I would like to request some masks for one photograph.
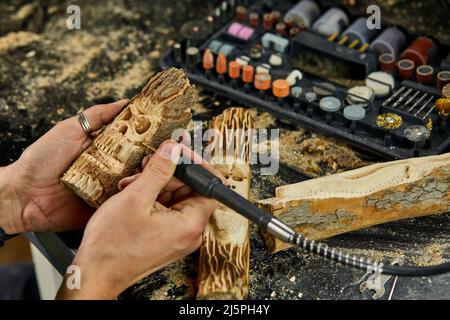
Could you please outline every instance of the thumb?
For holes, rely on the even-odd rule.
[[[149,160],[144,170],[136,180],[126,188],[125,192],[132,192],[140,195],[153,205],[161,191],[171,179],[181,156],[182,146],[174,141],[166,141],[161,145],[157,151]]]

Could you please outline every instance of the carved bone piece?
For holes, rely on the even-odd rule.
[[[249,221],[224,205],[220,205],[214,213],[204,231],[200,253],[199,272],[198,276],[199,282],[197,299],[244,299],[248,296],[249,266]],[[213,144],[213,155],[211,163],[225,176],[230,187],[247,199],[250,193],[250,169],[248,161],[249,157],[249,138],[250,130],[254,125],[250,114],[247,110],[240,108],[231,108],[226,110],[212,121],[210,127],[217,130]]]
[[[442,155],[389,162],[371,165],[366,167],[330,176],[319,178],[277,188],[276,197],[259,201],[259,206],[279,218],[293,228],[311,239],[324,239],[335,235],[392,221],[446,212],[450,211],[450,153]],[[268,250],[273,253],[291,247],[267,233],[263,233]]]
[[[155,75],[138,95],[133,98],[125,109],[105,129],[81,155],[62,177],[61,182],[93,207],[98,207],[112,195],[118,192],[118,182],[123,178],[132,174],[148,151],[158,147],[161,142],[170,138],[173,131],[180,128],[185,128],[191,119],[191,106],[196,102],[196,92],[195,87],[191,85],[184,71],[172,68]]]

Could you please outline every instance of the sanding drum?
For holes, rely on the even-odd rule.
[[[392,54],[396,60],[399,55],[399,52],[406,42],[406,38],[403,32],[396,28],[391,27],[386,29],[371,43],[369,48],[379,54],[388,53]]]
[[[348,17],[345,12],[338,8],[334,7],[328,10],[314,23],[313,28],[314,31],[324,36],[330,36],[334,34],[339,34],[349,23]]]
[[[352,41],[357,40],[360,44],[364,44],[369,43],[373,39],[376,34],[377,30],[368,28],[366,18],[361,17],[357,19],[344,31],[342,35],[345,36],[349,37],[350,41]]]
[[[430,85],[433,81],[434,70],[432,66],[428,65],[420,65],[416,70],[416,81],[419,83],[426,85]]]
[[[398,77],[401,79],[412,80],[414,76],[415,64],[413,60],[407,59],[403,59],[398,61],[397,65],[398,73]]]
[[[439,72],[436,77],[436,85],[439,90],[442,90],[443,88],[446,84],[450,83],[450,71],[445,70]]]
[[[430,50],[436,48],[435,44],[430,38],[424,37],[417,37],[402,53],[399,59],[408,59],[414,62],[416,66],[427,65],[430,60]]]
[[[320,15],[320,9],[318,5],[314,1],[310,0],[302,0],[295,6],[287,12],[284,18],[284,21],[288,20],[292,20],[294,24],[306,29],[310,29],[313,23]]]
[[[391,53],[383,53],[379,55],[378,59],[379,63],[379,67],[381,71],[386,72],[392,74],[395,72],[396,68],[395,56]]]

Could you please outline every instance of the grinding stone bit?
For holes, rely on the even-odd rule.
[[[366,112],[363,106],[359,104],[357,105],[350,105],[345,108],[343,112],[344,117],[349,120],[354,121],[356,121],[361,120],[365,118]]]
[[[369,74],[366,80],[366,86],[373,90],[374,94],[377,96],[382,97],[388,95],[390,92],[394,87],[394,79],[392,75],[388,73],[380,71],[376,71],[378,72],[373,72]]]
[[[314,93],[315,93],[320,96],[329,96],[333,94],[336,90],[336,88],[333,84],[326,82],[320,82],[322,83],[315,84],[312,89]]]
[[[305,94],[305,98],[308,103],[315,101],[317,98],[317,94],[313,92],[308,92]]]
[[[360,104],[367,105],[368,103],[367,101],[371,102],[370,101],[372,100],[374,95],[374,91],[370,88],[366,86],[356,86],[351,88],[346,92],[348,93],[347,97],[347,101],[351,104]],[[365,100],[361,99],[364,98]]]
[[[321,99],[319,105],[321,109],[327,112],[335,112],[339,110],[341,106],[341,101],[335,97],[325,97]]]
[[[301,95],[303,91],[303,89],[301,87],[297,86],[293,87],[292,87],[291,91],[291,95],[296,98],[299,98]]]

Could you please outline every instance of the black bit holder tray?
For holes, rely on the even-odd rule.
[[[303,93],[298,99],[290,96],[280,101],[273,96],[270,89],[263,94],[252,86],[245,86],[240,79],[233,82],[227,76],[220,79],[214,70],[208,74],[203,70],[201,61],[194,65],[188,65],[184,56],[177,62],[172,48],[161,57],[161,68],[178,67],[186,69],[189,77],[193,82],[226,97],[239,102],[246,106],[251,106],[312,130],[343,140],[350,145],[387,159],[400,159],[414,157],[414,144],[404,137],[404,130],[411,125],[426,125],[430,118],[434,126],[431,136],[419,149],[419,156],[435,155],[445,152],[450,143],[448,120],[441,121],[435,109],[422,119],[423,113],[431,109],[435,100],[441,96],[439,90],[432,86],[425,86],[410,80],[401,81],[395,78],[395,86],[387,97],[375,97],[366,108],[366,115],[364,119],[356,121],[354,134],[352,133],[349,120],[344,118],[343,110],[346,105],[347,88],[336,84],[336,90],[332,95],[341,100],[342,106],[340,111],[333,113],[331,122],[326,120],[326,113],[319,108],[320,97],[312,103],[312,113],[307,113],[308,103],[305,98],[305,94],[321,83],[328,82],[326,78],[320,78],[303,71],[303,79],[295,85],[302,87]],[[255,67],[267,63],[271,54],[280,54],[283,59],[283,66],[271,68],[272,80],[286,78],[294,68],[291,63],[292,57],[306,49],[328,57],[339,63],[349,64],[365,75],[377,70],[377,55],[369,50],[363,53],[331,41],[325,37],[306,31],[289,40],[288,51],[280,53],[272,47],[266,49],[261,59],[249,61]],[[231,14],[222,25],[206,32],[206,38],[198,47],[200,51],[200,59],[204,51],[214,39],[236,47],[227,59],[230,61],[243,55],[250,56],[250,48],[257,44],[261,44],[261,39],[265,33],[261,22],[251,39],[245,43],[227,34],[228,27],[235,21]],[[376,119],[379,114],[388,112],[400,115],[404,122],[399,128],[390,131],[391,138],[389,147],[385,145],[386,131],[376,126]],[[406,108],[402,108],[410,96],[404,99],[405,101],[395,107],[382,104],[402,86],[404,91],[411,89],[411,95],[418,91],[417,98],[411,101]],[[274,9],[273,1],[258,1],[249,8],[248,12],[256,11],[261,15]],[[421,114],[414,115],[423,104],[420,104],[409,113],[408,109],[426,92],[428,97],[422,103],[433,97]],[[292,1],[276,1],[276,7],[283,15],[292,5]],[[180,42],[184,52],[190,40],[184,39]],[[448,50],[442,46],[442,50]]]

